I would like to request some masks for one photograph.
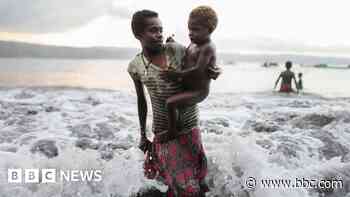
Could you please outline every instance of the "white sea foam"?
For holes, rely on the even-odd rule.
[[[164,192],[167,186],[144,178],[142,171],[143,154],[137,147],[139,137],[136,99],[135,94],[115,91],[90,90],[67,88],[13,88],[0,90],[0,197],[25,197],[29,196],[40,197],[64,197],[73,196],[94,197],[129,196],[136,193],[143,188],[155,187]],[[203,143],[208,157],[209,169],[208,181],[212,191],[207,196],[294,197],[312,197],[324,192],[325,196],[342,197],[350,194],[350,103],[349,99],[327,99],[314,95],[280,95],[272,93],[247,94],[213,93],[206,101],[200,104],[200,114]],[[10,168],[97,169],[103,170],[103,181],[97,183],[13,184],[7,183],[7,170]],[[284,178],[288,179],[303,178],[330,179],[336,177],[344,181],[344,188],[328,192],[301,188],[295,189],[277,188],[267,189],[258,184],[260,179]],[[258,181],[256,189],[251,190],[244,184],[248,177],[255,177]],[[54,144],[36,148],[38,140],[54,141]],[[57,156],[49,155],[56,147],[58,152]]]

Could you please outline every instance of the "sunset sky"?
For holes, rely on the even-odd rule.
[[[343,0],[282,0],[237,0],[233,1],[223,0],[208,1],[190,0],[165,1],[157,0],[144,1],[140,0],[32,0],[21,1],[17,0],[0,0],[0,12],[2,16],[0,20],[0,40],[12,40],[46,44],[76,46],[109,46],[138,47],[138,43],[132,35],[130,27],[130,19],[133,12],[142,9],[151,9],[158,12],[163,23],[165,36],[175,34],[175,39],[184,44],[189,42],[187,35],[187,18],[190,10],[199,5],[211,5],[219,15],[219,24],[212,37],[216,44],[219,51],[240,52],[244,53],[267,52],[310,53],[332,55],[350,56],[350,27],[347,23],[348,15],[349,1]]]

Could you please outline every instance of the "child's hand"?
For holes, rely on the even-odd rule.
[[[142,150],[145,154],[146,152],[151,146],[152,142],[150,141],[145,137],[141,137],[140,141],[139,146],[138,146],[140,150]]]
[[[170,43],[175,42],[174,38],[174,34],[170,35],[172,36],[167,37],[166,42],[166,43]]]
[[[208,71],[209,77],[215,80],[222,74],[222,69],[220,67],[216,66],[209,66]]]

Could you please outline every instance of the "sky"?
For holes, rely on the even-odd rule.
[[[174,1],[154,0],[31,0],[0,0],[0,40],[11,40],[54,45],[77,46],[81,47],[100,46],[135,47],[139,47],[139,43],[132,34],[130,24],[132,14],[137,10],[146,9],[157,11],[163,24],[165,37],[175,33],[175,39],[184,44],[189,44],[187,29],[187,21],[190,11],[198,5],[209,5],[218,13],[219,23],[217,28],[212,35],[212,39],[216,43],[218,51],[227,52],[252,53],[301,53],[344,56],[350,56],[350,27],[347,20],[350,1],[346,0],[210,0],[178,0]]]

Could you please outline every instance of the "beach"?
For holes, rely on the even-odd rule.
[[[29,70],[27,80],[32,81],[34,75],[38,80],[38,84],[33,83],[3,80],[0,89],[0,197],[23,197],[27,196],[40,197],[119,197],[136,196],[152,187],[164,193],[167,187],[153,180],[149,180],[143,177],[142,166],[144,155],[137,147],[139,139],[139,127],[136,98],[132,83],[125,72],[126,62],[118,62],[121,66],[117,67],[113,61],[97,64],[93,61],[81,70],[64,70],[59,66],[42,74],[43,69]],[[306,91],[301,94],[282,94],[272,91],[275,78],[283,68],[263,68],[255,64],[242,64],[224,67],[224,75],[212,84],[212,91],[208,98],[199,105],[203,144],[208,157],[209,171],[207,179],[211,190],[208,196],[212,197],[221,196],[258,197],[262,196],[277,197],[346,197],[350,196],[350,96],[349,86],[341,90],[338,85],[346,83],[344,71],[337,71],[334,75],[312,68],[296,67],[296,72],[304,71]],[[55,183],[8,183],[8,169],[31,169],[29,168],[62,170],[83,169],[102,170],[102,180],[94,182],[71,182],[59,181]],[[335,189],[316,189],[294,185],[294,187],[281,186],[272,188],[263,184],[263,180],[274,180],[341,180],[343,185]],[[147,135],[152,139],[151,126],[151,111],[148,112]],[[68,80],[70,73],[78,73],[74,81]],[[47,77],[40,86],[40,74]],[[247,180],[256,180],[255,185],[247,184]],[[105,68],[102,74],[95,70],[100,67]],[[9,68],[8,73],[15,73],[16,68]],[[64,68],[70,68],[71,63],[66,63]],[[84,79],[89,82],[84,88]],[[326,81],[332,77],[337,80]]]

